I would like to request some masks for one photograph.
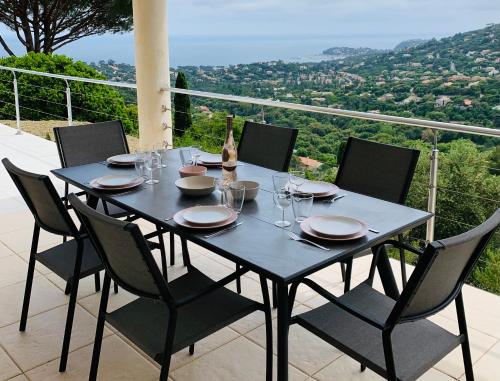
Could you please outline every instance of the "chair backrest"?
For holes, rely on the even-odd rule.
[[[246,121],[244,125],[241,137],[238,146],[238,159],[253,164],[277,171],[288,171],[289,166],[298,133],[297,129],[292,128],[276,127],[276,126]]]
[[[13,164],[5,157],[2,162],[22,196],[33,215],[38,225],[43,229],[52,233],[67,236],[76,236],[78,231],[74,223],[63,204],[53,184],[48,176],[24,171]]]
[[[156,299],[164,298],[171,301],[168,291],[168,287],[158,267],[138,226],[135,224],[113,218],[100,213],[89,207],[74,194],[70,194],[68,198],[90,238],[108,273],[115,282],[130,292],[137,295]]]
[[[460,235],[430,243],[426,248],[395,307],[393,319],[400,315],[400,320],[406,321],[418,319],[429,316],[441,310],[454,300],[460,291],[463,284],[498,227],[500,223],[500,208],[495,213],[481,225]]]
[[[109,157],[116,155],[129,153],[129,150],[124,130],[120,120],[83,125],[66,127],[58,127],[54,128],[54,134],[62,167],[70,167],[92,163],[105,160]]]
[[[350,137],[347,142],[335,181],[336,185],[343,189],[382,199],[386,201],[403,204],[406,199],[413,176],[420,152],[416,150]]]

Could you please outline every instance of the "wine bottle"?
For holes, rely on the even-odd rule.
[[[237,175],[237,152],[233,134],[233,115],[228,115],[226,121],[227,125],[226,134],[222,155],[222,174],[224,186],[228,186],[231,182],[236,181]]]

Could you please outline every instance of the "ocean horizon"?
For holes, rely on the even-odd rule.
[[[325,50],[332,47],[350,47],[354,48],[365,47],[377,49],[392,49],[401,41],[417,38],[433,38],[425,34],[415,35],[397,33],[381,35],[365,34],[290,36],[269,35],[253,36],[182,36],[170,35],[170,63],[171,67],[186,66],[223,66],[280,60],[288,62],[318,62],[330,58],[321,54]],[[55,52],[89,63],[93,62],[113,60],[118,63],[134,64],[134,41],[133,34],[95,36],[79,40]],[[14,37],[10,37],[10,42],[13,46],[15,42]],[[17,50],[15,54],[23,54],[22,50]]]

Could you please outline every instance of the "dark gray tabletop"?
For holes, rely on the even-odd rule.
[[[343,243],[321,242],[322,245],[329,247],[332,251],[325,251],[306,244],[290,240],[286,231],[273,225],[280,218],[281,211],[274,206],[272,192],[272,177],[273,171],[246,163],[238,168],[238,178],[242,180],[253,180],[261,183],[261,189],[256,200],[245,203],[242,213],[238,220],[244,222],[241,226],[221,235],[210,238],[204,238],[205,232],[194,231],[177,225],[174,221],[163,221],[167,217],[172,217],[177,211],[190,206],[216,204],[218,200],[216,193],[206,197],[196,198],[183,196],[174,184],[179,177],[178,170],[180,163],[177,149],[169,152],[167,167],[160,170],[160,183],[155,185],[143,185],[137,190],[119,195],[97,191],[88,186],[91,180],[101,176],[117,173],[133,173],[134,169],[110,167],[100,163],[53,170],[55,176],[98,197],[102,198],[182,236],[216,253],[241,264],[247,265],[250,269],[265,275],[271,279],[289,282],[303,277],[331,264],[347,258],[388,238],[422,224],[431,217],[430,213],[350,192],[343,191],[347,196],[333,203],[314,202],[312,215],[343,215],[362,219],[372,228],[378,230],[380,234],[370,233],[365,237],[358,240]],[[221,169],[210,169],[207,174],[216,177],[221,176]],[[288,220],[293,221],[291,207],[285,213]],[[298,223],[289,228],[300,234]]]

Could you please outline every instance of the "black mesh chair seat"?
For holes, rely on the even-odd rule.
[[[372,363],[371,369],[382,375],[386,373],[382,336],[380,330],[360,319],[355,318],[343,309],[330,302],[313,310],[296,316],[296,322],[341,350],[350,353],[356,352],[353,358],[363,363]],[[426,319],[416,321],[398,325],[392,333],[392,343],[398,380],[403,381],[415,380],[429,369],[461,343],[460,337],[455,335]],[[340,303],[362,310],[364,314],[380,322],[385,322],[394,307],[395,301],[364,284],[362,284],[338,298]]]
[[[74,271],[77,252],[77,242],[74,240],[70,240],[51,248],[40,252],[35,255],[36,259],[45,266],[64,280],[67,281],[72,279]],[[83,239],[83,251],[80,278],[86,277],[104,269],[102,262],[89,239]]]
[[[259,303],[244,297],[226,288],[220,288],[207,296],[178,309],[178,322],[172,349],[172,353],[179,351],[251,313],[261,309]],[[106,319],[109,323],[159,363],[163,362],[163,354],[169,316],[169,309],[164,302],[140,297],[134,301],[106,315]],[[207,288],[215,282],[197,270],[193,269],[186,274],[169,283],[170,290],[175,298],[181,298]]]

